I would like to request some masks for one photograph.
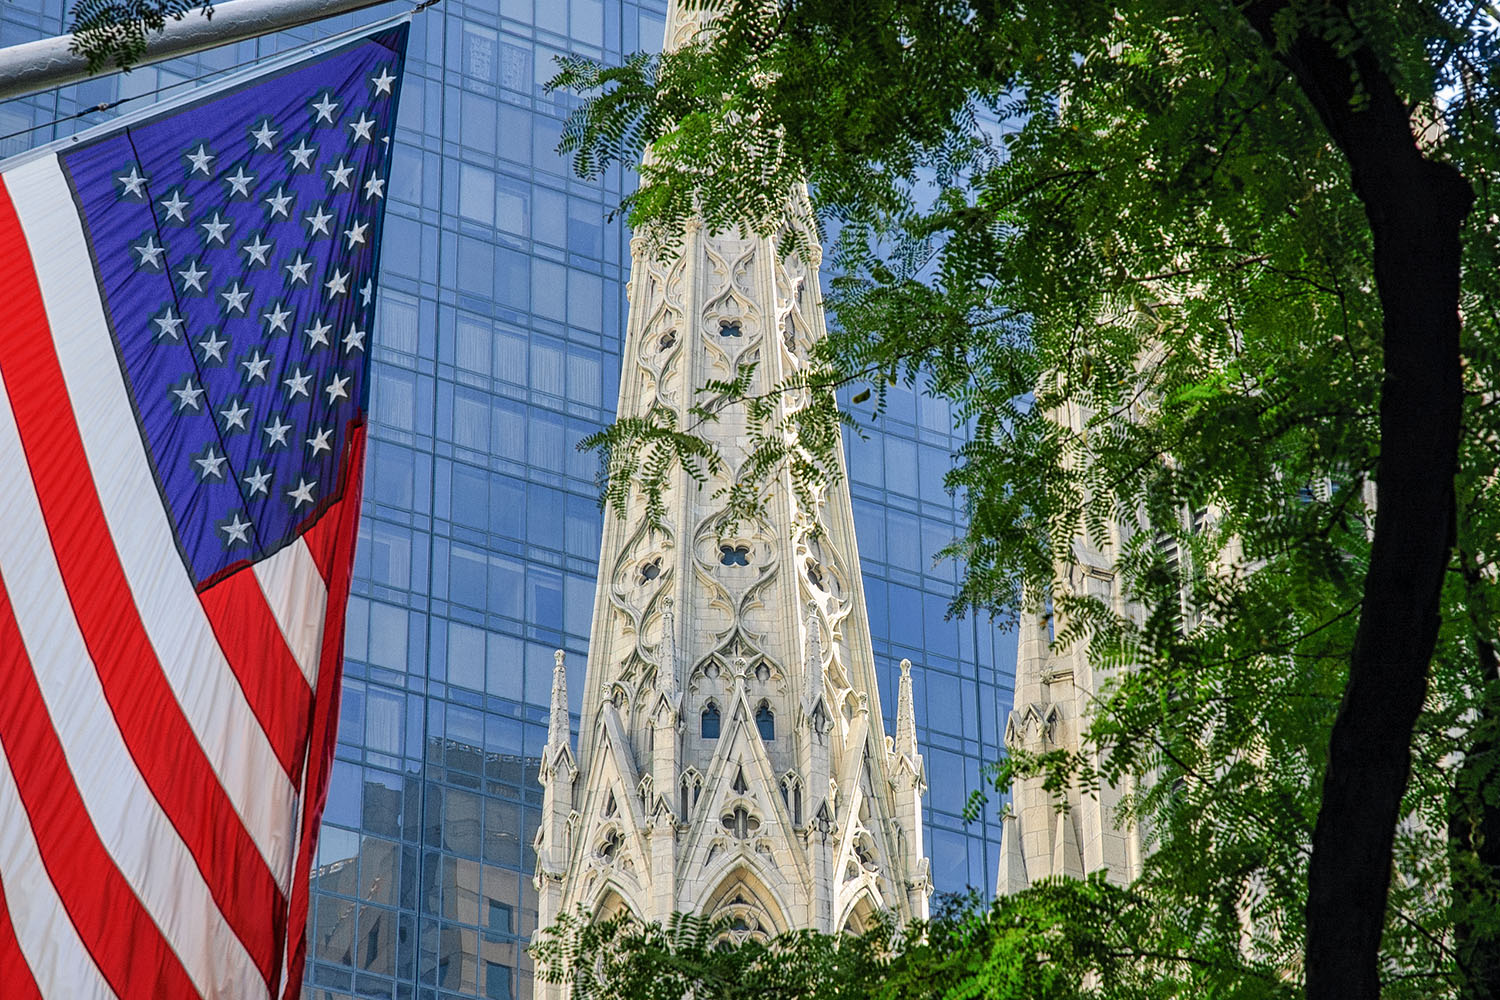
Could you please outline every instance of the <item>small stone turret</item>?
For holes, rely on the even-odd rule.
[[[889,771],[891,775],[896,808],[895,817],[905,847],[908,899],[914,915],[924,919],[928,914],[928,902],[932,889],[928,860],[925,856],[921,818],[921,801],[926,789],[924,760],[918,749],[916,734],[915,712],[910,659],[901,659],[900,666],[896,735],[891,746]]]
[[[1056,793],[1045,788],[1042,776],[1018,779],[1013,788],[1010,811],[1004,819],[996,891],[1013,894],[1048,876],[1079,877],[1102,870],[1113,881],[1125,885],[1140,875],[1143,845],[1141,829],[1119,815],[1126,789],[1112,786],[1091,789],[1071,787]],[[1064,647],[1053,636],[1066,633],[1065,622],[1053,622],[1050,607],[1024,611],[1019,623],[1017,672],[1013,706],[1006,723],[1004,738],[1007,748],[1038,754],[1059,750],[1090,755],[1098,765],[1102,751],[1082,740],[1098,700],[1110,679],[1109,668],[1091,663],[1083,641]],[[1092,538],[1080,528],[1069,559],[1055,566],[1057,591],[1092,596],[1121,615],[1139,615],[1116,586],[1113,570],[1124,550],[1119,524],[1110,524],[1104,538]],[[1081,435],[1086,415],[1070,408],[1055,417]]]

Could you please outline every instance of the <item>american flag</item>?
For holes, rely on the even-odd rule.
[[[295,997],[304,959],[309,864],[332,757],[345,609],[359,507],[372,301],[407,25],[379,29],[167,109],[0,166],[0,649],[0,996],[66,998]]]

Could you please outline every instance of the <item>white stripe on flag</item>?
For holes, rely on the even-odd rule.
[[[47,874],[3,748],[0,748],[0,877],[17,942],[44,996],[66,997],[70,1000],[117,1000],[86,949]]]
[[[75,417],[107,521],[144,626],[167,679],[209,763],[284,894],[290,888],[293,860],[291,849],[296,794],[224,656],[179,557],[172,530],[151,473],[109,335],[98,291],[92,280],[93,266],[69,188],[54,155],[9,170],[5,179],[31,251]]]
[[[218,908],[195,861],[134,764],[105,696],[79,628],[51,545],[48,529],[29,476],[21,473],[0,494],[0,560],[17,623],[38,684],[76,786],[103,845],[204,996],[252,997],[264,994],[265,984],[250,956]],[[0,468],[25,470],[26,460],[4,383],[0,377]]]
[[[320,661],[327,594],[326,586],[303,537],[299,537],[270,558],[254,564],[253,569],[260,587],[279,625],[284,638],[309,685],[315,689]]]

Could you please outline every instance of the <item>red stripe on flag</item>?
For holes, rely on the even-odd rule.
[[[313,695],[260,588],[253,571],[247,568],[236,572],[198,595],[219,645],[285,773],[294,784],[300,779],[300,766],[305,750]]]
[[[331,579],[337,573],[336,561],[343,532],[346,527],[340,517],[335,517],[330,510],[303,534],[303,539],[320,574],[331,592]],[[346,432],[352,448],[355,435],[360,435],[362,448],[364,425],[351,423]],[[349,471],[346,466],[344,482],[349,483]],[[359,476],[359,468],[355,466],[354,475]],[[347,486],[346,495],[340,502],[347,502]]]
[[[52,334],[20,225],[4,181],[0,177],[0,247],[7,248],[0,271],[0,300],[7,304],[7,326],[0,340],[0,363],[31,475],[75,616],[118,727],[143,778],[193,856],[216,902],[269,985],[273,976],[285,925],[284,900],[271,872],[233,808],[180,709],[138,615],[105,518],[79,433],[65,402],[70,399],[53,344]]]
[[[6,1000],[42,1000],[33,974],[22,952],[9,916],[3,885],[0,885],[0,985],[4,986]]]
[[[120,1000],[199,997],[198,993],[176,956],[103,846],[74,782],[32,670],[4,582],[0,576],[0,676],[6,696],[0,699],[0,738],[48,874],[80,938]]]
[[[294,871],[288,926],[288,957],[284,1000],[298,1000],[306,954],[306,926],[308,914],[310,868],[334,755],[342,673],[346,607],[354,559],[361,500],[365,426],[361,423],[350,428],[343,472],[344,497],[304,536],[327,583],[328,601],[307,770],[300,844]]]

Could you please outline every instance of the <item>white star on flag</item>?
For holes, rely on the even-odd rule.
[[[225,428],[234,427],[242,430],[247,429],[244,420],[245,416],[250,412],[249,407],[244,406],[238,399],[230,401],[227,407],[218,412],[225,419]]]
[[[224,234],[230,227],[230,223],[224,222],[219,213],[215,212],[213,219],[200,224],[206,233],[205,242],[216,242],[222,245],[228,245]]]
[[[255,140],[255,148],[275,149],[273,141],[278,132],[270,127],[270,119],[264,119],[259,128],[251,133]]]
[[[201,476],[205,479],[211,476],[219,478],[223,478],[222,467],[227,461],[225,457],[217,455],[214,449],[211,445],[204,457],[192,460],[201,468]]]
[[[314,263],[306,260],[300,251],[293,263],[286,265],[285,269],[289,274],[289,284],[295,284],[299,282],[306,284],[308,280],[307,275]]]
[[[320,318],[311,326],[303,331],[309,339],[309,349],[321,345],[326,347],[329,343],[328,334],[333,327]]]
[[[237,280],[230,290],[221,293],[221,297],[225,300],[225,313],[238,311],[241,315],[245,315],[245,302],[251,294],[242,290],[239,282]]]
[[[340,105],[336,102],[332,102],[331,92],[326,92],[321,101],[312,106],[318,112],[315,121],[328,121],[331,125],[334,121],[334,113]]]
[[[134,196],[145,197],[144,189],[148,179],[140,174],[137,167],[133,166],[130,173],[116,178],[124,187],[124,193]]]
[[[243,165],[237,168],[236,173],[225,178],[231,189],[231,196],[236,194],[248,198],[250,186],[255,179],[255,175],[249,175],[245,173]]]
[[[355,141],[370,141],[372,137],[372,130],[375,122],[362,112],[359,119],[348,124],[354,134]]]
[[[335,270],[333,276],[325,283],[325,287],[329,290],[329,297],[337,297],[338,295],[345,294],[347,290],[348,273]]]
[[[289,218],[289,207],[295,198],[285,193],[284,186],[279,186],[276,193],[263,201],[270,207],[271,217],[279,216],[283,218]]]
[[[146,266],[149,260],[151,267],[162,267],[161,259],[166,249],[156,245],[153,236],[148,236],[145,243],[131,248],[141,257],[138,266]]]
[[[283,309],[281,303],[277,301],[272,311],[262,315],[267,322],[267,334],[273,331],[288,332],[286,324],[287,319],[293,314],[289,311]]]
[[[294,162],[294,167],[300,169],[310,169],[313,159],[317,152],[317,148],[309,145],[304,137],[298,145],[288,151]]]
[[[199,260],[195,259],[189,263],[187,268],[176,273],[182,280],[184,290],[191,289],[198,292],[203,292],[202,279],[207,276],[208,271],[198,268]]]
[[[167,217],[172,220],[186,222],[185,210],[191,204],[181,198],[180,189],[174,189],[169,198],[158,202],[162,207],[166,209]]]
[[[268,439],[266,447],[269,448],[277,444],[286,445],[286,433],[291,429],[291,425],[284,422],[278,416],[273,418],[273,423],[267,425],[263,430],[267,435]]]
[[[171,390],[173,394],[177,396],[179,401],[179,412],[190,408],[196,411],[199,407],[199,398],[206,392],[202,387],[195,388],[189,376],[183,388]]]
[[[170,305],[164,315],[153,320],[158,327],[158,336],[164,339],[168,337],[174,340],[178,339],[184,323],[183,319],[175,315]]]
[[[249,542],[248,531],[251,526],[251,522],[241,520],[237,511],[233,516],[233,520],[227,524],[220,526],[220,530],[224,531],[228,537],[226,539],[226,547],[235,542]]]
[[[293,398],[299,394],[310,399],[310,394],[307,388],[307,382],[311,379],[311,374],[305,374],[299,365],[293,375],[282,381],[288,388],[288,397]]]
[[[343,340],[346,353],[357,349],[363,351],[366,332],[358,329],[354,323],[351,323],[350,330]]]
[[[241,250],[249,256],[249,263],[265,265],[267,263],[266,254],[271,248],[271,244],[262,242],[259,234],[252,236],[252,241],[242,245]]]
[[[391,88],[396,78],[389,74],[388,68],[382,66],[380,75],[376,77],[371,78],[371,82],[374,86],[376,95],[384,94],[389,96],[392,92]]]
[[[310,224],[313,233],[317,233],[326,236],[330,235],[327,223],[332,220],[333,216],[325,212],[322,205],[315,207],[315,213],[304,218]]]
[[[354,169],[347,165],[345,160],[341,158],[336,167],[325,171],[331,179],[331,189],[336,190],[340,187],[349,188],[349,179]]]
[[[252,382],[258,379],[264,381],[266,377],[266,369],[271,360],[264,357],[257,348],[250,359],[241,362],[242,367],[246,368],[246,382]]]
[[[222,363],[224,359],[222,352],[223,347],[227,345],[227,339],[220,338],[216,330],[210,330],[208,336],[199,341],[199,346],[203,349],[205,361],[211,358]]]
[[[350,380],[350,376],[334,376],[324,390],[328,394],[330,406],[339,398],[348,398],[347,386]]]
[[[328,429],[321,429],[312,437],[308,438],[306,443],[310,446],[313,456],[317,455],[322,451],[326,450],[331,451],[331,447],[329,440],[332,432]]]
[[[216,157],[212,154],[208,153],[204,144],[200,143],[196,152],[188,154],[188,158],[192,164],[191,173],[201,172],[211,176],[211,163]]]
[[[312,490],[317,485],[315,480],[310,482],[302,477],[297,488],[287,492],[287,496],[293,499],[293,509],[299,507],[304,503],[313,503]]]
[[[272,473],[264,471],[262,466],[258,464],[253,474],[243,477],[243,481],[249,488],[249,496],[260,494],[268,495],[268,486]]]

